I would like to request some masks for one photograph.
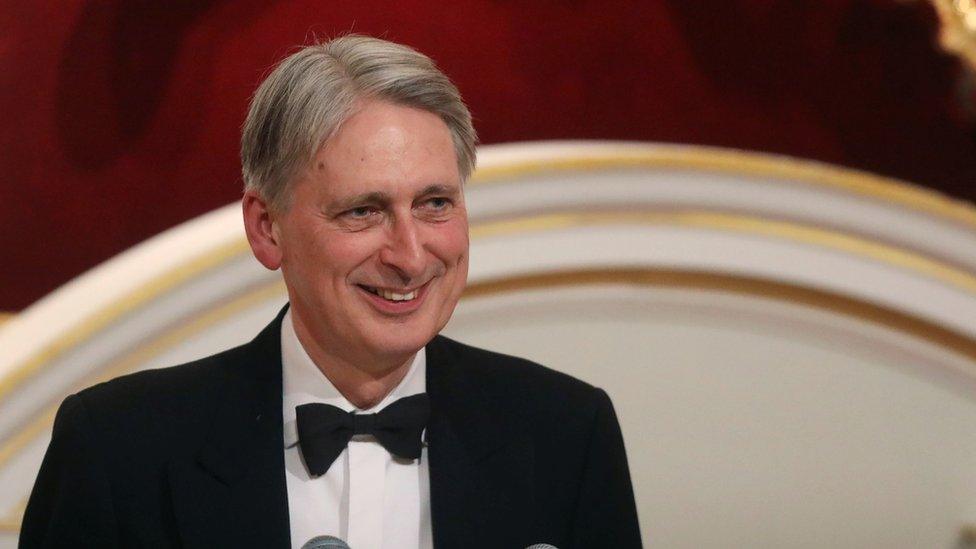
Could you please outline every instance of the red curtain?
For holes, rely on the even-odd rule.
[[[732,0],[723,2],[578,0],[521,2],[498,0],[313,2],[204,1],[8,1],[0,10],[0,197],[0,310],[19,310],[77,274],[157,232],[238,198],[241,188],[237,155],[239,129],[250,94],[268,68],[296,45],[350,31],[385,37],[414,46],[435,58],[460,87],[473,112],[483,142],[578,138],[646,140],[717,145],[788,154],[861,168],[914,181],[972,201],[976,195],[976,106],[957,59],[938,51],[936,15],[925,1]]]

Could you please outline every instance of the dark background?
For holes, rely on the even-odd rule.
[[[938,18],[925,0],[529,1],[494,0],[313,2],[203,1],[0,1],[0,297],[0,310],[18,311],[76,275],[158,232],[239,198],[241,191],[237,147],[248,97],[272,64],[298,45],[350,31],[385,37],[414,46],[434,58],[459,86],[471,108],[483,143],[544,139],[627,139],[714,145],[787,154],[873,171],[936,189],[960,199],[976,201],[976,93],[960,62],[937,46]]]

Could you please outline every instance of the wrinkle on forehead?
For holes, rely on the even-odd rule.
[[[411,135],[401,127],[389,124],[378,129],[372,142],[366,144],[367,151],[379,155],[383,154],[394,155],[402,155],[406,149],[410,147],[411,143]]]
[[[316,155],[315,165],[318,172],[330,179],[348,177],[371,180],[403,176],[438,164],[439,158],[449,158],[452,171],[456,170],[455,152],[449,129],[437,115],[421,110],[383,102],[369,102],[361,106],[323,146]],[[329,159],[343,158],[348,161],[329,164]],[[426,139],[418,139],[418,135],[426,135]],[[429,138],[432,134],[439,136],[433,140]],[[440,176],[438,180],[451,180]]]

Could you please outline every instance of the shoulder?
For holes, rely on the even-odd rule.
[[[216,388],[231,375],[235,365],[240,363],[245,355],[245,346],[240,346],[213,355],[175,366],[141,371],[115,378],[84,389],[75,395],[88,406],[98,408],[134,404],[156,404],[171,400],[188,400],[203,396]]]
[[[536,388],[549,387],[566,391],[572,394],[593,392],[598,389],[588,383],[561,372],[527,359],[472,346],[439,335],[432,343],[442,353],[448,356],[458,367],[463,369],[465,374],[476,377],[485,382],[492,383],[512,384]]]
[[[523,414],[543,417],[547,421],[557,418],[584,421],[594,416],[600,408],[610,407],[610,401],[603,390],[577,378],[527,359],[471,346],[439,335],[429,347],[451,363],[461,377],[496,406],[509,406]]]
[[[250,341],[242,345],[186,363],[165,368],[146,370],[126,375],[92,386],[70,397],[84,404],[89,410],[123,414],[149,410],[157,415],[191,413],[217,401],[231,389],[266,382],[269,378],[280,377],[280,324],[288,307],[280,311],[278,316]]]
[[[216,406],[246,354],[246,345],[181,365],[132,373],[92,386],[68,397],[62,405],[59,414],[62,423],[85,422],[104,445],[120,444],[129,447],[132,435],[137,435],[141,444],[156,440],[160,444],[176,443],[179,437],[189,440],[204,435],[210,425]]]

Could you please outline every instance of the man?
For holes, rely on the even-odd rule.
[[[59,411],[50,445],[24,517],[22,547],[71,546],[300,547],[318,534],[343,538],[353,548],[521,547],[544,542],[560,547],[640,547],[633,496],[617,420],[605,392],[530,362],[469,347],[437,335],[449,320],[465,285],[468,257],[468,227],[462,186],[475,163],[475,131],[457,90],[427,57],[406,47],[373,38],[348,36],[301,50],[282,62],[256,92],[243,130],[244,222],[253,253],[264,266],[282,271],[291,304],[249,344],[186,365],[127,376],[68,397]]]

